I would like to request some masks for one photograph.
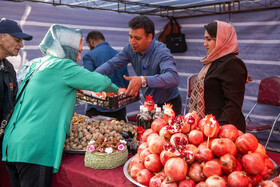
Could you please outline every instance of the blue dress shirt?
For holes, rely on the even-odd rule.
[[[96,69],[96,72],[106,75],[108,75],[129,63],[131,63],[134,70],[137,76],[146,76],[148,86],[144,88],[141,88],[144,95],[152,95],[154,101],[158,104],[162,104],[178,96],[179,94],[178,86],[179,82],[179,76],[176,69],[176,65],[175,60],[169,50],[164,44],[153,39],[151,43],[148,48],[144,51],[143,56],[139,53],[134,52],[129,44],[118,54],[113,58],[107,62]]]

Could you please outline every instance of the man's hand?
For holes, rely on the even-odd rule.
[[[123,78],[129,81],[129,84],[125,94],[128,96],[137,96],[139,93],[139,91],[141,87],[141,77],[137,76],[134,76],[128,77],[124,75],[123,77],[125,77]]]

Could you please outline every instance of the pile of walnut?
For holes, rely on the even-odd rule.
[[[115,138],[119,140],[124,139],[121,134],[124,131],[131,131],[135,136],[136,132],[133,125],[129,123],[127,123],[123,121],[111,120],[113,121],[91,121],[85,116],[77,114],[74,114],[72,121],[71,129],[69,133],[69,137],[66,140],[64,145],[64,149],[69,150],[86,150],[86,148],[88,144],[91,140],[95,140],[95,141],[99,138]]]

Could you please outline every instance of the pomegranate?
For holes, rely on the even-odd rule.
[[[261,154],[263,157],[266,157],[266,150],[264,146],[262,144],[258,143],[258,147],[257,148],[254,152]]]
[[[162,128],[168,124],[161,118],[158,118],[156,119],[152,122],[151,127],[154,133],[159,133],[159,132],[161,129]]]
[[[200,120],[198,124],[198,128],[203,132],[204,131],[204,127],[206,120],[206,118],[204,118]]]
[[[136,153],[132,159],[129,164],[129,168],[127,169],[130,169],[134,164],[138,163],[142,163],[140,159],[139,153]]]
[[[202,182],[197,183],[195,187],[206,187],[205,181],[200,181]]]
[[[237,162],[236,158],[232,155],[228,153],[229,154],[226,154],[220,157],[220,164],[224,173],[229,174],[234,171],[236,170],[237,166]]]
[[[279,187],[280,185],[280,174],[279,176],[272,179],[272,182],[278,185]]]
[[[270,176],[270,175],[269,171],[267,167],[266,166],[260,174],[260,176],[261,176],[263,180],[267,180]]]
[[[198,182],[203,181],[207,178],[204,175],[202,169],[203,171],[203,169],[199,163],[198,162],[194,162],[196,163],[191,164],[188,169],[188,175],[194,182]]]
[[[213,175],[215,176],[210,176],[210,177],[206,179],[205,184],[206,187],[225,187],[227,186],[225,180],[221,177],[217,175]]]
[[[168,142],[169,141],[172,135],[172,134],[169,133],[166,128],[168,126],[164,126],[163,129],[162,127],[159,133],[160,136],[165,138]]]
[[[184,122],[183,126],[181,130],[181,132],[185,133],[189,133],[190,131],[195,129],[197,127],[200,120],[199,116],[198,116],[196,111],[191,112],[193,113],[187,113],[184,118]]]
[[[199,148],[210,148],[211,146],[211,142],[212,144],[213,139],[209,139],[209,141],[207,138],[207,140],[201,143],[198,147]]]
[[[248,187],[248,186],[250,182],[248,177],[247,177],[245,172],[243,171],[235,171],[231,173],[230,173],[228,177],[228,186],[231,187]]]
[[[144,163],[146,155],[147,156],[150,154],[152,154],[149,149],[150,148],[147,148],[143,150],[140,155],[140,159],[141,163],[145,164]]]
[[[218,122],[213,115],[206,115],[206,119],[205,124],[203,128],[203,132],[206,137],[212,138],[217,136],[219,132],[219,124]]]
[[[242,131],[238,130],[238,136],[236,137],[238,137],[244,134]]]
[[[147,142],[147,137],[154,132],[153,131],[150,127],[149,129],[146,129],[143,134],[142,139],[144,142]]]
[[[154,137],[158,136],[160,136],[156,133],[154,133],[150,134],[147,138],[147,143],[149,147],[150,140]]]
[[[152,138],[149,143],[149,149],[151,153],[154,153],[159,155],[162,151],[164,148],[164,146],[166,142],[164,138],[159,136],[156,136]]]
[[[278,187],[278,185],[271,181],[264,181],[261,183],[261,187]]]
[[[167,178],[162,182],[160,187],[177,187],[178,186],[176,182],[171,181]]]
[[[198,130],[193,130],[191,131],[190,132],[188,138],[190,143],[196,145],[198,145],[202,143],[203,141],[204,136],[202,131]]]
[[[187,176],[187,178],[179,182],[179,187],[195,187],[195,183],[191,178],[190,180]]]
[[[238,130],[234,125],[230,124],[225,124],[227,125],[224,125],[220,127],[218,136],[221,138],[228,138],[232,140],[234,142],[236,139],[239,133],[238,134]]]
[[[199,163],[206,162],[212,160],[213,156],[213,155],[212,151],[208,148],[198,148],[198,152],[195,154],[195,158]]]
[[[273,174],[275,167],[274,163],[268,158],[265,158],[265,166],[268,170],[270,174]]]
[[[162,165],[164,166],[168,159],[170,158],[172,158],[167,155],[165,150],[163,150],[160,154],[160,160]]]
[[[237,166],[235,170],[236,171],[242,171],[243,169],[241,164],[240,161],[237,160]]]
[[[220,176],[222,172],[222,170],[221,166],[218,162],[210,160],[211,161],[208,161],[204,164],[203,164],[202,168],[203,166],[203,173],[207,178],[211,176],[217,175]]]
[[[184,150],[180,152],[180,157],[184,159],[187,163],[188,164],[190,164],[194,162],[195,160],[195,155],[192,151],[186,150]]]
[[[166,128],[169,133],[172,134],[181,132],[181,129],[183,125],[183,121],[182,116],[178,115],[180,116],[174,117],[176,116],[171,117],[168,121],[168,124]]]
[[[228,152],[227,147],[228,146],[224,143],[223,139],[217,138],[213,140],[211,144],[211,148],[210,146],[212,153],[213,151],[213,154],[219,157],[227,153]]]
[[[141,184],[148,186],[150,180],[154,175],[152,172],[147,169],[143,169],[137,173],[136,181],[140,183]]]
[[[247,175],[250,181],[250,183],[253,187],[259,185],[262,180],[262,177],[259,175],[251,175],[249,174]]]
[[[162,182],[164,181],[164,178],[158,175],[156,175],[152,177],[149,182],[149,187],[160,187]]]
[[[160,161],[160,156],[156,154],[151,154],[145,157],[144,165],[146,168],[146,169],[150,170],[150,171],[155,173],[160,171],[162,167],[162,165]]]
[[[195,145],[191,144],[187,144],[185,148],[187,150],[192,151],[195,155],[198,151],[198,149]]]
[[[130,176],[135,179],[137,177],[137,173],[143,169],[145,169],[145,166],[141,163],[137,163],[133,165],[130,170]]]
[[[227,153],[229,153],[234,156],[237,154],[237,150],[236,146],[234,142],[228,138],[223,138],[223,141],[227,148]]]
[[[148,146],[147,142],[145,142],[141,143],[138,147],[138,153],[141,154],[141,153],[144,149],[148,148]]]
[[[182,133],[175,133],[177,134],[173,134],[170,139],[171,146],[172,144],[174,147],[180,151],[181,150],[185,149],[186,145],[188,144],[188,140],[187,135],[186,135]]]
[[[253,135],[249,133],[246,133],[242,135],[237,138],[235,142],[237,149],[241,154],[247,154],[249,150],[250,151],[253,152],[257,149],[258,145],[258,142],[257,138]]]
[[[243,168],[246,173],[251,174],[257,175],[262,173],[265,167],[265,162],[263,156],[258,153],[248,153],[242,157],[242,164]]]
[[[186,162],[181,158],[172,157],[174,158],[170,158],[166,163],[164,167],[164,171],[168,178],[172,181],[179,181],[183,180],[186,176],[188,171],[188,166]]]

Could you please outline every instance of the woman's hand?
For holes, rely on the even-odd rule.
[[[139,91],[141,87],[141,77],[137,76],[134,76],[128,77],[124,75],[123,77],[125,77],[123,78],[129,81],[129,84],[125,94],[128,96],[137,96],[139,93]]]

